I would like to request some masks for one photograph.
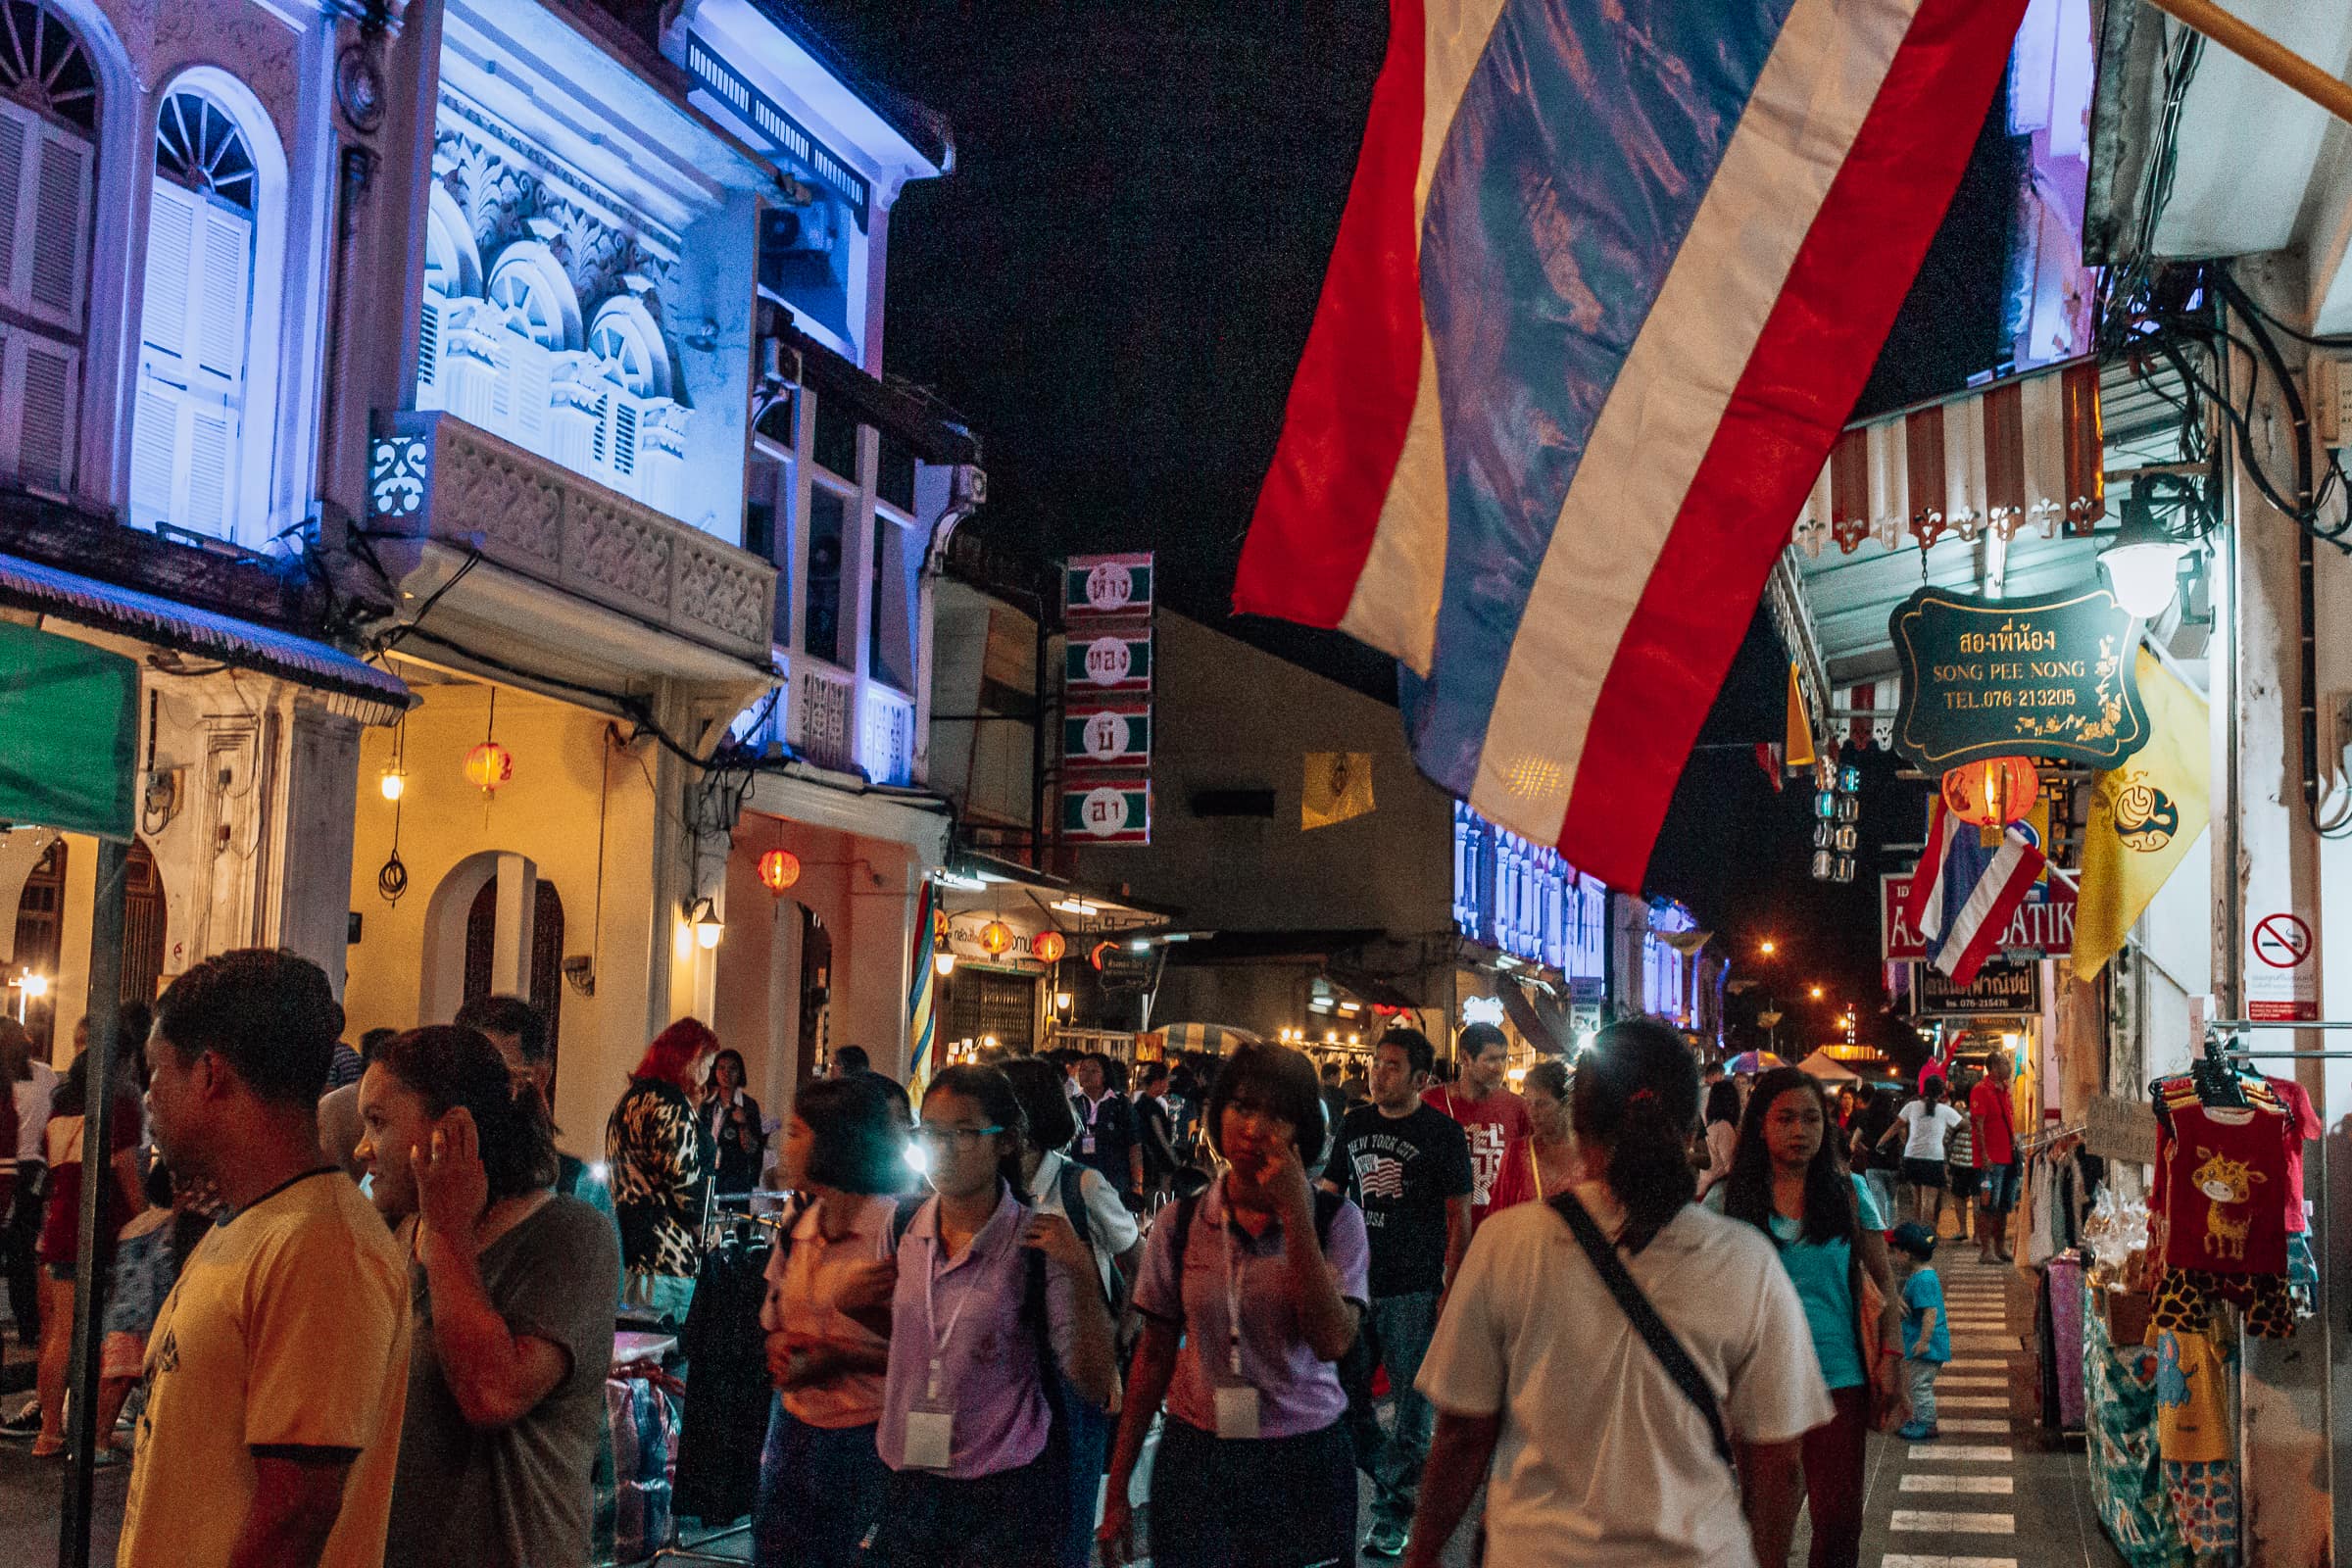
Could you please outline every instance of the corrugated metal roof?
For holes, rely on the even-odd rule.
[[[412,700],[410,690],[397,676],[320,642],[0,553],[0,601],[80,624],[107,630],[405,711]]]

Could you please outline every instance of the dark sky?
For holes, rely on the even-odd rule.
[[[1378,0],[799,0],[869,73],[949,117],[959,160],[952,177],[909,187],[892,215],[886,363],[891,371],[928,385],[968,417],[984,443],[991,501],[970,526],[1040,561],[1073,551],[1155,549],[1169,604],[1354,686],[1394,700],[1391,662],[1345,637],[1227,613],[1234,565],[1319,289],[1386,37],[1387,7]],[[1683,898],[1707,924],[1749,943],[1769,929],[1788,958],[1838,994],[1877,1002],[1876,866],[1847,889],[1810,881],[1810,789],[1800,780],[1777,796],[1752,758],[1752,742],[1780,735],[1785,656],[1759,616],[1683,781],[1651,869],[1651,891]],[[1984,233],[2006,220],[2005,170],[1985,166],[1961,200],[1865,402],[1894,407],[1954,378],[1948,367],[1984,352]],[[1877,758],[1863,841],[1917,840],[1917,788],[1899,789]]]

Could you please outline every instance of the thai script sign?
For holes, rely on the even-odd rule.
[[[1975,759],[2011,755],[2067,760],[2101,769],[2111,768],[2146,744],[2149,723],[2134,679],[2134,622],[2104,588],[2034,600],[1990,600],[1922,588],[1891,614],[1888,633],[1902,667],[1902,698],[1892,742],[1897,753],[1933,775]]]
[[[2077,891],[2054,877],[2021,904],[1999,939],[1996,950],[2005,955],[2024,954],[2039,957],[2070,956],[2073,952],[2077,906]],[[1902,917],[1901,909],[1909,894],[1912,878],[1908,873],[1881,875],[1882,956],[1886,962],[1924,961],[1928,957],[1923,935]]]

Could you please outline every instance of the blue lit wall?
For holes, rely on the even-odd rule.
[[[1607,893],[1599,883],[1579,873],[1552,849],[1537,845],[1489,821],[1462,803],[1454,803],[1454,922],[1460,935],[1528,962],[1548,966],[1571,976],[1597,978],[1604,974],[1603,947],[1606,936]]]

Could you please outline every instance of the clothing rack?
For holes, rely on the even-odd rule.
[[[2034,1138],[2017,1140],[2017,1146],[2022,1152],[2029,1153],[2036,1152],[2065,1139],[2083,1135],[2087,1126],[2087,1122],[2074,1122],[2042,1133]]]

